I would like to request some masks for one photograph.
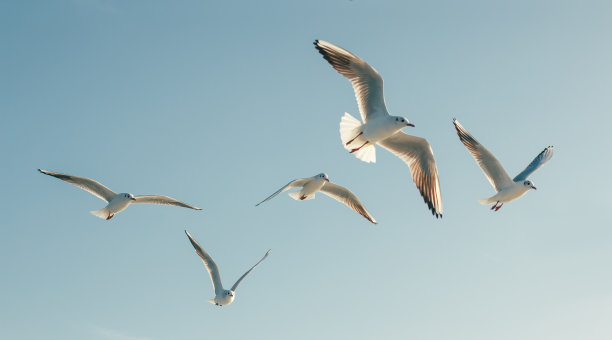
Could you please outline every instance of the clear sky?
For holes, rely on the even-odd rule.
[[[384,1],[380,0],[258,1],[166,1],[61,0],[55,1],[0,1],[0,207],[0,339],[124,340],[199,339],[366,339],[473,340],[612,339],[612,230],[606,210],[610,208],[612,77],[612,4],[608,1]],[[441,180],[444,219],[432,218],[410,178],[409,170],[399,159],[379,147],[376,164],[366,164],[344,151],[337,128],[344,111],[359,116],[352,88],[313,48],[314,39],[326,40],[348,49],[375,67],[385,79],[385,98],[391,113],[408,117],[416,126],[405,131],[428,139],[434,151]],[[538,189],[494,212],[476,202],[495,193],[453,130],[453,116],[498,157],[513,178],[547,145],[555,145],[555,157],[531,177]],[[134,205],[107,222],[88,214],[106,203],[75,187],[35,171],[39,168],[94,178],[118,192],[168,195],[203,208],[202,212],[167,206]],[[253,206],[293,178],[313,176],[322,171],[357,194],[380,224],[373,225],[349,209],[320,193],[315,200],[297,202],[284,194],[260,206]],[[215,259],[227,287],[271,248],[273,253],[242,282],[233,305],[220,308],[206,302],[214,296],[208,274],[183,233],[186,228]]]

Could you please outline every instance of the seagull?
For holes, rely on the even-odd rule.
[[[405,127],[414,125],[407,118],[399,116],[392,116],[388,113],[383,94],[383,79],[375,69],[358,57],[346,50],[328,42],[317,40],[313,43],[316,48],[331,65],[337,71],[351,81],[358,104],[363,123],[346,112],[340,122],[340,136],[344,147],[362,161],[375,163],[376,159],[375,145],[379,144],[401,159],[409,166],[413,180],[433,215],[437,217],[442,217],[442,204],[440,186],[433,151],[426,139],[406,134],[400,131]]]
[[[328,175],[324,173],[321,173],[316,176],[293,180],[256,205],[257,206],[273,198],[284,191],[294,188],[301,187],[303,189],[289,193],[289,196],[296,200],[306,200],[315,199],[315,192],[321,192],[329,196],[346,205],[367,219],[374,224],[378,224],[375,220],[359,200],[351,191],[344,187],[330,182]]]
[[[211,279],[215,293],[215,298],[207,300],[212,303],[218,306],[230,305],[235,300],[235,291],[243,279],[270,254],[271,250],[268,250],[261,260],[254,265],[235,282],[231,289],[227,290],[223,288],[219,270],[216,264],[212,258],[192,237],[185,229],[185,232],[191,243],[202,260],[211,278]]]
[[[116,193],[100,183],[89,178],[81,177],[38,169],[38,171],[44,174],[58,178],[74,185],[82,189],[109,203],[102,209],[91,211],[93,215],[103,219],[109,220],[116,214],[127,208],[127,206],[133,203],[147,203],[154,204],[173,205],[198,210],[202,209],[188,204],[187,204],[166,196],[154,195],[147,195],[135,196],[130,193]]]
[[[511,179],[496,157],[487,149],[482,145],[455,119],[452,120],[461,141],[472,155],[483,171],[491,184],[497,192],[494,196],[477,201],[485,205],[495,202],[491,209],[497,211],[501,208],[503,204],[519,198],[526,194],[531,189],[536,190],[534,183],[526,178],[553,157],[554,146],[548,146],[539,154],[535,158],[526,168],[513,179]]]

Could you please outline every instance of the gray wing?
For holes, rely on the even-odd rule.
[[[542,166],[545,163],[552,158],[553,154],[554,148],[553,146],[549,146],[542,151],[524,170],[513,179],[514,182],[518,182],[524,180],[536,170]]]
[[[390,151],[401,159],[409,166],[412,178],[428,207],[436,218],[442,217],[442,206],[441,193],[437,169],[432,150],[426,139],[409,135],[400,131],[389,137],[377,143]]]
[[[105,186],[98,182],[88,178],[59,173],[38,169],[38,171],[44,174],[58,178],[74,185],[86,191],[107,202],[117,195],[117,194]]]
[[[297,179],[290,182],[278,190],[268,197],[262,201],[256,204],[256,206],[257,206],[273,198],[279,194],[283,192],[292,188],[298,187],[302,187],[309,179],[310,178],[304,178],[302,179]]]
[[[261,260],[258,262],[253,266],[236,281],[232,287],[231,290],[234,291],[236,290],[238,286],[245,277],[258,265],[265,259],[266,259],[269,254],[271,251],[272,250],[268,250]]]
[[[362,119],[365,122],[375,116],[383,114],[388,115],[383,92],[383,79],[375,69],[358,57],[346,50],[328,42],[317,39],[314,43],[315,47],[332,66],[337,71],[351,81],[358,104]]]
[[[323,193],[346,205],[350,208],[357,212],[371,222],[377,225],[377,223],[373,217],[366,209],[357,197],[350,191],[346,188],[342,186],[329,182],[325,182],[324,186],[319,191]]]
[[[453,123],[456,129],[458,135],[461,141],[466,147],[483,171],[489,181],[496,191],[500,191],[501,189],[510,185],[513,183],[509,176],[496,157],[487,149],[482,145],[455,119],[453,119]]]
[[[135,196],[135,201],[132,203],[145,203],[154,204],[167,205],[171,205],[188,208],[196,210],[201,210],[203,209],[188,204],[174,199],[170,197],[158,195],[141,195],[139,196]]]
[[[222,295],[224,289],[221,282],[220,272],[216,264],[212,258],[192,237],[185,229],[185,232],[195,250],[202,260],[210,276],[216,296]]]

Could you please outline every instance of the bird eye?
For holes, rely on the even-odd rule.
[[[404,122],[404,119],[401,119],[402,122]]]

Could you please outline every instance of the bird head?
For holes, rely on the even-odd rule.
[[[315,177],[315,178],[319,178],[327,181],[328,182],[329,182],[329,178],[327,174],[325,173],[321,173],[316,176]]]
[[[134,195],[130,193],[124,193],[120,194],[120,195],[127,200],[131,200],[134,201],[136,200]]]
[[[404,117],[396,116],[397,117],[393,117],[396,124],[402,127],[402,128],[407,126],[414,127],[415,125],[411,123],[410,123],[408,119]]]
[[[537,190],[537,189],[534,185],[532,181],[531,181],[528,180],[523,182],[523,185],[529,189],[532,189]]]

